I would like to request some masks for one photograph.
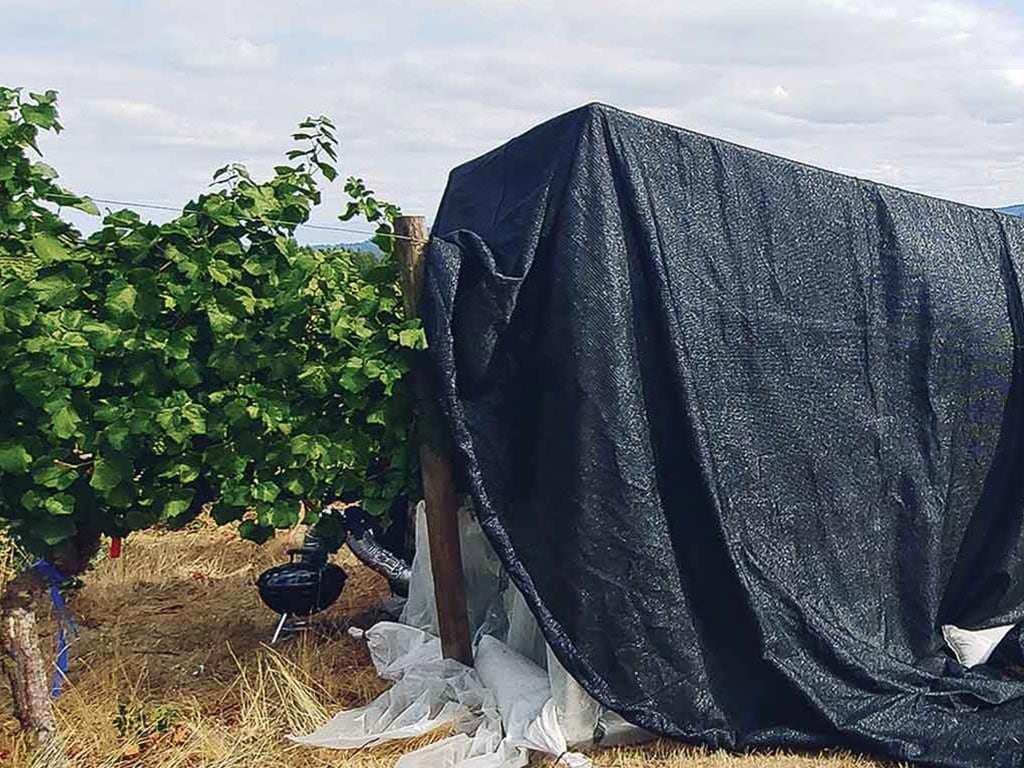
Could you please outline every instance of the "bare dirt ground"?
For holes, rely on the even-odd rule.
[[[364,704],[387,687],[375,674],[363,644],[347,635],[348,626],[368,627],[378,618],[377,607],[388,591],[385,581],[356,562],[345,549],[339,561],[351,577],[338,603],[316,619],[311,632],[270,649],[268,645],[275,617],[260,603],[253,581],[265,567],[286,561],[284,550],[300,539],[298,534],[282,535],[262,548],[240,540],[233,531],[206,527],[179,532],[138,534],[127,540],[120,560],[102,559],[85,577],[85,586],[71,595],[69,603],[81,631],[72,648],[69,681],[56,705],[61,731],[74,768],[383,768],[392,766],[403,751],[447,735],[444,731],[419,739],[350,753],[293,746],[285,736],[309,731],[339,710]],[[803,755],[762,753],[738,756],[661,742],[642,747],[597,751],[594,756],[598,768],[810,768],[879,768],[879,763],[843,754]],[[5,680],[0,681],[0,767],[41,768],[18,733]],[[52,627],[44,609],[44,648],[53,648]],[[554,765],[554,761],[535,758],[532,765]]]

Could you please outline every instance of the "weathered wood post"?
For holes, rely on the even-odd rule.
[[[422,358],[411,373],[417,402],[417,436],[426,509],[426,518],[439,629],[443,656],[472,666],[472,654],[457,512],[459,501],[455,490],[450,459],[450,444],[434,395],[429,373]],[[423,279],[427,231],[424,216],[400,216],[395,219],[395,255],[401,274],[404,308],[407,317],[417,317]]]

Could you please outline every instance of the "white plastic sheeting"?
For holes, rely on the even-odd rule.
[[[510,582],[468,506],[460,510],[460,530],[470,623],[474,633],[474,670],[441,656],[423,506],[421,501],[416,513],[416,553],[408,598],[399,623],[381,622],[363,633],[353,630],[367,641],[373,663],[381,677],[395,682],[394,686],[365,707],[340,713],[310,736],[293,737],[296,742],[313,746],[350,749],[422,735],[446,724],[455,727],[456,735],[403,755],[396,768],[519,768],[527,763],[528,749],[556,756],[565,768],[589,768],[591,760],[569,748],[590,745],[600,736],[602,743],[626,743],[646,740],[650,735],[602,708],[566,673],[547,645],[521,594]]]
[[[502,600],[503,568],[480,526],[476,523],[472,508],[468,503],[458,511],[463,569],[466,586],[468,615],[471,627],[477,629],[484,626],[493,606]],[[438,627],[424,506],[422,500],[416,507],[415,524],[416,555],[413,560],[408,599],[401,615],[401,622],[421,629],[434,635],[438,635]]]
[[[995,649],[1007,634],[1016,626],[1011,624],[978,630],[969,630],[960,628],[954,625],[942,625],[941,630],[946,644],[960,663],[969,668],[986,663]]]
[[[470,708],[483,706],[485,692],[471,669],[441,657],[439,640],[417,629],[392,622],[381,622],[365,633],[374,666],[381,677],[395,682],[394,686],[368,705],[354,710],[343,711],[311,735],[294,739],[301,743],[344,749],[362,748],[377,743],[419,736],[455,720]]]
[[[373,663],[379,675],[395,683],[390,689],[365,707],[341,712],[311,735],[293,739],[307,745],[342,749],[354,749],[422,735],[444,725],[453,725],[457,732],[454,736],[404,755],[397,764],[403,768],[425,768],[432,766],[491,768],[517,768],[525,764],[519,751],[503,743],[502,721],[493,690],[485,686],[475,671],[457,662],[441,658],[439,639],[416,628],[392,622],[380,622],[365,633]]]

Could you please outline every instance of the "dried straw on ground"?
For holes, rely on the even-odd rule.
[[[419,739],[350,753],[293,746],[284,736],[309,731],[340,709],[363,704],[386,688],[374,672],[363,644],[347,636],[348,626],[368,626],[379,617],[375,609],[388,590],[384,581],[343,554],[341,561],[351,578],[337,604],[316,620],[313,632],[272,649],[267,646],[274,618],[260,602],[253,583],[260,570],[286,560],[284,552],[301,534],[283,535],[261,548],[239,540],[233,531],[200,526],[184,532],[138,534],[127,541],[121,560],[102,560],[85,576],[86,586],[70,598],[81,632],[73,647],[70,680],[56,707],[73,768],[319,768],[324,767],[389,768],[405,750],[448,735],[444,731]],[[878,764],[845,755],[803,756],[762,754],[740,757],[659,742],[648,747],[599,751],[594,757],[600,768],[727,768],[784,767],[869,768]],[[0,766],[44,768],[38,759],[33,760],[17,732],[7,687],[0,684]],[[0,580],[12,552],[0,542]],[[536,758],[534,765],[552,765],[554,761]]]

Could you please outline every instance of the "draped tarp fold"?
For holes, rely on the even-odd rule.
[[[422,313],[441,404],[450,424],[461,481],[474,498],[481,523],[564,667],[599,701],[644,728],[691,742],[737,749],[753,746],[844,747],[893,758],[951,766],[1024,764],[1024,682],[993,668],[963,669],[944,652],[939,627],[946,622],[976,629],[1024,619],[1024,349],[1024,319],[1019,282],[1024,258],[1024,221],[816,169],[595,104],[560,116],[452,172],[428,248]]]

